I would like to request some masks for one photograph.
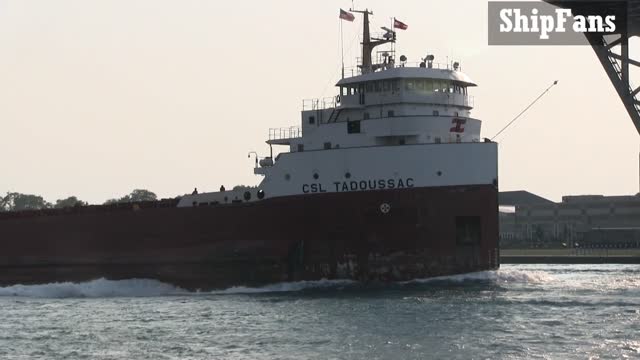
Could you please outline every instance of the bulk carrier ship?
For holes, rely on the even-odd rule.
[[[369,25],[370,11],[353,11],[363,14],[362,54],[357,68],[338,82],[339,95],[328,99],[304,101],[300,127],[270,130],[268,141],[272,155],[257,160],[254,173],[265,177],[256,188],[194,194],[164,201],[76,207],[0,214],[0,285],[87,281],[98,278],[117,279],[152,278],[188,289],[213,289],[241,285],[256,286],[277,282],[326,279],[353,279],[365,281],[400,281],[498,268],[498,222],[497,144],[480,138],[481,121],[471,117],[473,102],[467,90],[477,85],[455,63],[438,65],[431,54],[412,67],[403,55],[396,61],[394,47],[397,30],[384,27],[381,36],[371,36]],[[272,153],[275,146],[287,147],[275,157]],[[392,49],[375,50],[384,43]]]

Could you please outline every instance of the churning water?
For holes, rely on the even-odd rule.
[[[262,288],[234,288],[216,292],[192,293],[153,280],[95,281],[79,284],[66,283],[0,288],[0,359],[407,359],[607,359],[640,358],[640,265],[505,265],[501,270],[402,283],[366,286],[352,281],[326,281],[279,284]]]

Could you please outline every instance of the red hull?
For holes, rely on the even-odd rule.
[[[80,208],[46,214],[5,214],[0,220],[0,284],[27,284],[63,281],[84,281],[102,277],[112,279],[151,278],[190,289],[210,289],[241,285],[254,286],[277,282],[329,278],[351,278],[361,280],[405,280],[498,268],[498,217],[497,190],[493,185],[476,186],[334,193],[276,198],[257,202],[189,208],[137,205]],[[387,214],[381,211],[381,204],[391,205]]]

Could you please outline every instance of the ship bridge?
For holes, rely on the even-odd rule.
[[[381,71],[367,73],[341,79],[336,85],[340,88],[339,107],[346,108],[377,106],[381,104],[403,104],[441,105],[459,107],[469,110],[473,107],[473,99],[468,93],[468,88],[477,86],[467,75],[459,71],[459,64],[455,63],[449,66],[423,62],[418,66],[413,67],[403,64],[398,67],[385,66]]]

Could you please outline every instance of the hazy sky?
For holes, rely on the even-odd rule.
[[[186,193],[197,187],[202,191],[215,190],[221,185],[256,184],[261,178],[253,174],[248,152],[255,150],[266,156],[268,128],[299,125],[302,99],[334,95],[340,61],[338,8],[349,8],[352,1],[318,1],[282,0],[234,2],[207,0],[75,0],[0,0],[0,193],[15,191],[42,195],[50,201],[71,195],[96,203],[128,193],[135,188],[148,188],[164,198]],[[398,34],[398,51],[414,62],[429,52],[436,54],[436,61],[457,60],[479,87],[472,90],[476,106],[472,116],[483,120],[483,137],[491,137],[557,78],[561,83],[500,138],[500,190],[526,189],[558,201],[563,194],[629,194],[638,192],[638,134],[591,48],[583,46],[563,47],[491,47],[487,45],[487,2],[478,0],[355,1],[356,6],[374,9],[373,26],[387,25],[393,15],[410,26]],[[344,23],[345,54],[350,65],[357,55],[360,23]],[[633,46],[630,52],[638,58],[639,52]]]

